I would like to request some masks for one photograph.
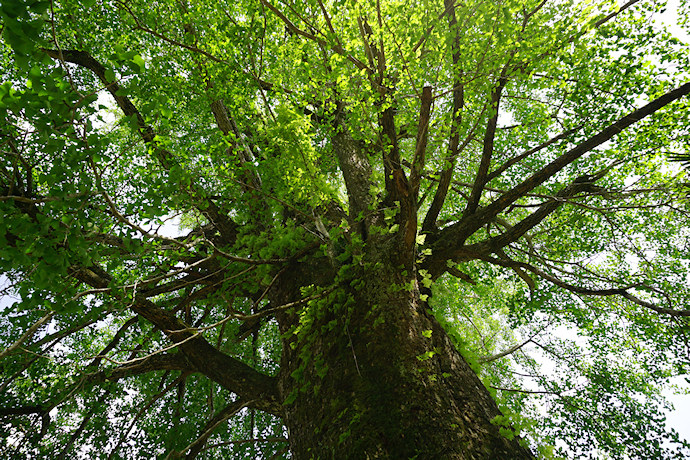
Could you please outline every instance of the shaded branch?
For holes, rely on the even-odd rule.
[[[473,214],[477,209],[482,192],[488,180],[488,173],[494,149],[494,142],[499,112],[499,105],[502,92],[508,80],[506,75],[507,71],[507,64],[503,70],[498,83],[492,92],[491,96],[490,109],[492,113],[489,119],[482,144],[483,146],[481,159],[467,205],[465,214]]]
[[[0,417],[9,417],[35,414],[39,416],[41,420],[41,429],[38,436],[42,437],[45,435],[49,427],[51,420],[49,413],[49,409],[41,406],[33,405],[31,406],[5,407],[0,407]]]
[[[144,405],[143,405],[130,422],[126,430],[121,433],[117,443],[110,452],[107,459],[109,460],[115,457],[117,451],[124,440],[128,435],[130,433],[136,422],[142,415],[148,411],[152,405],[186,378],[186,374],[183,374],[155,395]]]
[[[420,102],[420,110],[417,135],[413,160],[410,170],[410,188],[415,201],[417,201],[419,196],[419,187],[421,176],[425,166],[426,152],[428,138],[431,106],[432,104],[432,88],[429,86],[425,86],[422,91]]]
[[[198,371],[186,358],[183,353],[171,353],[169,354],[157,354],[149,356],[142,360],[136,360],[128,364],[110,369],[103,370],[89,376],[88,380],[94,383],[106,382],[107,381],[111,382],[130,377],[156,371],[165,370],[169,371],[174,370],[189,373]],[[100,355],[94,359],[104,359],[104,356]]]
[[[67,454],[71,451],[74,444],[79,438],[96,412],[96,408],[92,408],[86,417],[85,416],[80,424],[77,428],[72,434],[69,439],[64,445],[61,452],[56,456],[56,460],[62,460],[67,458]],[[110,394],[109,390],[100,395],[99,399],[103,400]]]
[[[583,176],[577,179],[571,184],[560,191],[555,196],[545,203],[540,206],[536,211],[529,215],[500,235],[493,237],[481,242],[466,247],[465,249],[471,252],[476,252],[493,253],[522,237],[525,233],[539,224],[548,216],[558,209],[568,198],[572,197],[581,192],[592,192],[600,189],[594,185],[594,182],[602,177],[608,171],[605,170],[593,176]]]
[[[462,123],[462,113],[464,106],[464,86],[462,81],[460,40],[455,9],[454,0],[444,0],[444,4],[448,13],[448,21],[449,29],[453,36],[452,48],[453,75],[454,73],[452,96],[453,101],[451,119],[450,138],[447,157],[444,162],[438,186],[431,204],[422,224],[422,232],[429,232],[435,229],[438,216],[443,206],[452,178],[455,162],[460,150],[460,127]]]
[[[127,321],[121,326],[108,344],[100,351],[99,356],[95,357],[87,367],[88,368],[97,368],[105,355],[116,347],[128,329],[134,324],[138,322],[138,317],[134,316]]]
[[[209,378],[236,394],[255,401],[251,406],[281,417],[282,407],[279,400],[275,378],[265,375],[236,359],[221,352],[208,343],[199,333],[195,333],[191,327],[175,316],[172,312],[159,308],[143,296],[134,294],[130,309],[150,322],[164,332],[173,343],[178,344],[179,348],[191,365]],[[74,272],[73,276],[86,284],[99,289],[107,287],[112,277],[95,265],[88,269],[84,269]]]
[[[252,185],[251,189],[257,191],[261,189],[262,185],[261,178],[253,166],[254,158],[249,148],[242,139],[241,134],[234,119],[229,113],[223,101],[219,99],[211,103],[211,109],[218,127],[225,136],[232,135],[234,139],[227,153],[232,154],[235,150],[240,161],[246,178]],[[242,145],[238,150],[237,146],[238,143]]]

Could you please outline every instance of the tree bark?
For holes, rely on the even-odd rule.
[[[531,453],[519,443],[519,439],[508,440],[491,421],[500,413],[490,394],[421,299],[415,269],[407,271],[388,255],[395,245],[367,250],[359,264],[349,265],[349,282],[340,279],[340,290],[318,304],[311,304],[299,314],[283,314],[278,318],[284,341],[282,369],[279,378],[279,390],[284,401],[284,422],[288,429],[292,455],[297,459],[357,458],[434,459],[522,459],[533,458]],[[311,269],[295,267],[274,292],[274,301],[283,303],[300,296],[300,287],[324,279],[333,279],[322,266],[313,265]]]

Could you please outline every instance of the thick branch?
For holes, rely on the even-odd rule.
[[[556,159],[510,190],[506,192],[493,202],[473,215],[468,216],[457,223],[443,230],[439,236],[438,241],[442,244],[451,245],[459,249],[464,241],[471,235],[528,192],[545,182],[565,167],[603,143],[611,139],[617,134],[645,117],[657,111],[672,102],[690,93],[690,83],[686,83],[678,88],[668,92],[641,108],[621,118],[604,129]],[[444,252],[446,248],[438,248]]]
[[[197,370],[186,358],[183,353],[173,353],[171,354],[158,354],[152,355],[144,359],[110,369],[104,370],[92,375],[89,380],[95,383],[107,381],[116,381],[120,379],[160,370],[173,370],[189,372],[196,372]]]
[[[136,295],[130,308],[136,313],[143,317],[161,330],[175,343],[179,344],[179,348],[193,367],[206,376],[231,391],[241,396],[255,401],[251,406],[281,417],[282,407],[279,401],[275,378],[265,375],[236,359],[221,352],[212,346],[199,334],[169,311],[161,309],[142,296]],[[74,273],[75,278],[96,288],[106,288],[110,281],[110,276],[101,269],[95,266]]]
[[[360,213],[364,217],[369,211],[369,206],[372,201],[370,191],[372,184],[371,179],[372,169],[366,154],[362,149],[360,143],[353,138],[344,120],[345,119],[342,106],[336,115],[335,130],[332,140],[333,147],[345,182],[349,201],[349,213],[351,224],[360,217]]]
[[[383,156],[386,192],[387,192],[387,205],[391,206],[398,201],[400,208],[399,221],[400,231],[403,236],[403,253],[413,248],[417,231],[417,212],[416,201],[405,173],[401,166],[399,149],[394,121],[394,107],[388,107],[381,116],[381,124],[383,132]]]
[[[432,103],[432,88],[429,86],[425,86],[422,91],[421,98],[420,111],[414,156],[410,173],[410,186],[415,202],[418,200],[420,179],[425,166],[426,152],[428,137],[431,107]]]
[[[506,74],[507,66],[505,66],[501,76],[497,85],[492,92],[490,105],[491,115],[488,122],[484,137],[482,155],[475,179],[465,212],[467,215],[472,214],[476,211],[484,187],[488,181],[488,172],[493,154],[496,129],[499,115],[499,105],[502,92],[508,80]]]
[[[473,252],[493,253],[522,237],[525,233],[539,224],[548,216],[559,208],[568,198],[572,197],[581,192],[591,192],[597,190],[594,181],[600,178],[605,172],[596,177],[583,176],[570,185],[558,192],[555,197],[543,204],[534,212],[510,228],[502,234],[464,248],[466,250]]]
[[[48,410],[41,406],[21,406],[19,407],[0,407],[0,417],[7,416],[16,416],[37,414],[41,419],[41,425],[40,436],[42,437],[47,431],[49,427],[51,419]]]
[[[0,416],[26,415],[35,414],[42,414],[45,409],[40,406],[21,406],[17,407],[0,407]]]
[[[454,0],[443,0],[449,16],[449,28],[454,37],[452,45],[452,56],[454,77],[452,94],[453,98],[452,118],[448,156],[444,163],[438,186],[431,205],[424,219],[422,227],[423,232],[429,232],[435,229],[438,216],[443,206],[452,178],[455,162],[459,152],[459,133],[462,120],[462,112],[464,105],[464,86],[461,80],[462,73],[459,67],[461,62],[460,41],[459,31],[457,29],[457,20],[455,11]]]

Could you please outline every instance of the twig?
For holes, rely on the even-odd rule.
[[[6,356],[11,353],[16,349],[20,347],[23,343],[34,335],[38,329],[51,319],[53,318],[54,312],[50,311],[32,325],[20,338],[7,348],[0,352],[0,360]]]

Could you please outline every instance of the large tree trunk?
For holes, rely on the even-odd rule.
[[[284,343],[283,361],[279,387],[285,401],[284,422],[288,428],[292,452],[295,459],[364,458],[425,459],[513,459],[532,458],[531,453],[519,444],[517,439],[508,440],[490,420],[501,413],[475,373],[454,347],[446,333],[421,300],[414,270],[406,270],[393,261],[380,257],[369,258],[365,255],[360,263],[350,267],[349,282],[340,282],[341,288],[322,300],[309,305],[300,315],[286,314],[279,317]],[[285,302],[300,296],[299,287],[329,276],[322,265],[309,270],[295,268],[281,285],[275,300]]]

